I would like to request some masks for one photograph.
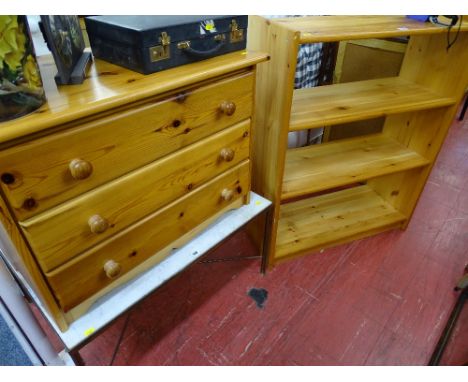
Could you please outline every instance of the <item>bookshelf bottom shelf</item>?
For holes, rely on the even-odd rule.
[[[398,227],[406,220],[405,216],[388,203],[367,185],[360,186],[281,205],[280,218],[278,226],[275,256],[275,262],[294,256],[304,254],[349,241],[372,235],[385,230]]]

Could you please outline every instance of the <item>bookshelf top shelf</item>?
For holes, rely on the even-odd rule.
[[[443,33],[447,33],[447,27],[415,21],[404,16],[307,16],[309,17],[289,18],[282,18],[270,20],[271,22],[278,23],[291,30],[297,31],[300,35],[298,42],[300,44],[322,42],[327,42],[357,39],[382,38],[417,35]],[[468,31],[468,22],[464,20],[460,29],[461,32]],[[451,30],[455,33],[458,29],[458,25]]]
[[[294,91],[289,130],[293,131],[319,127],[379,117],[391,114],[455,105],[456,99],[437,94],[429,89],[398,77],[385,78],[329,85],[311,88],[298,89]]]

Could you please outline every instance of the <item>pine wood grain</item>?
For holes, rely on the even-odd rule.
[[[239,198],[220,209],[213,215],[162,249],[124,274],[121,275],[110,284],[104,287],[82,302],[63,314],[69,322],[72,322],[86,313],[95,302],[108,293],[153,267],[163,260],[173,252],[174,248],[179,248],[194,238],[205,230],[227,211],[238,208],[247,202],[245,197]]]
[[[240,51],[149,75],[142,75],[99,60],[94,61],[88,77],[82,85],[57,87],[53,80],[56,70],[50,56],[41,59],[41,71],[48,103],[32,114],[0,125],[0,192],[10,219],[2,222],[21,254],[16,260],[26,269],[25,276],[33,286],[39,285],[38,291],[61,330],[81,316],[96,299],[169,255],[173,247],[182,245],[226,210],[248,202],[250,186],[250,119],[252,115],[255,65],[269,58],[263,53]],[[107,262],[107,276],[118,278],[110,282],[85,284],[83,291],[73,304],[78,305],[72,314],[67,314],[57,302],[58,293],[50,285],[32,251],[32,245],[39,255],[51,249],[53,261],[45,264],[44,269],[59,269],[70,265],[92,250],[98,251],[105,243],[115,239],[123,240],[112,250],[129,249],[122,262],[109,263],[110,258],[98,266],[101,272]],[[208,182],[216,176],[228,180],[225,186],[234,188],[217,190],[215,195]],[[138,245],[145,245],[145,256],[133,252],[127,245],[131,236]],[[178,206],[194,211],[171,216],[167,210]],[[32,243],[25,241],[25,233],[18,229],[19,222],[35,233],[28,233]],[[208,192],[201,197],[186,199],[193,193],[200,195],[200,187]],[[84,230],[89,230],[94,236],[82,238]],[[55,246],[62,243],[63,259]],[[159,230],[157,235],[150,240],[147,234]],[[73,291],[77,285],[67,285]],[[17,231],[9,230],[10,223]],[[161,231],[169,227],[169,233]]]
[[[447,51],[447,37],[443,35],[414,36],[410,40],[400,73],[400,77],[411,81],[434,91],[442,95],[452,97],[457,100],[457,104],[444,108],[391,116],[387,118],[383,131],[386,135],[400,141],[410,149],[415,151],[431,161],[430,166],[416,176],[409,177],[403,182],[397,179],[394,181],[401,184],[399,195],[390,195],[386,190],[394,186],[388,182],[395,182],[386,178],[373,180],[370,184],[379,194],[392,204],[403,211],[410,217],[416,206],[417,202],[427,180],[457,111],[457,105],[463,97],[468,81],[468,33],[460,33],[454,45]]]
[[[276,19],[271,22],[280,23],[285,27],[300,33],[300,44],[357,39],[378,38],[421,35],[438,34],[442,34],[447,32],[447,28],[428,23],[424,23],[413,20],[403,16],[312,16],[308,17]],[[468,31],[468,22],[464,21],[461,27],[461,31]],[[459,27],[451,29],[453,33]]]
[[[98,113],[164,94],[177,88],[183,87],[250,67],[267,59],[267,55],[259,52],[238,51],[210,59],[190,64],[148,75],[144,75],[97,59],[93,63],[87,78],[82,85],[65,86],[57,87],[53,79],[56,69],[51,56],[40,57],[40,69],[46,93],[47,104],[28,116],[13,121],[0,123],[0,144],[62,124],[68,123]]]
[[[293,131],[380,117],[388,115],[416,110],[421,110],[452,105],[456,104],[456,99],[447,95],[438,94],[432,90],[397,77],[377,79],[336,84],[311,88],[299,89],[295,90],[292,107],[290,125],[290,130]]]
[[[255,147],[261,147],[255,157],[264,169],[259,171],[255,185],[273,201],[273,211],[266,223],[270,230],[267,234],[269,265],[322,246],[312,241],[303,240],[304,245],[297,252],[281,241],[278,224],[281,195],[287,195],[287,168],[287,157],[284,153],[287,142],[287,132],[292,131],[386,116],[385,135],[400,142],[403,152],[409,151],[425,159],[416,166],[405,170],[405,160],[399,161],[403,171],[374,178],[373,172],[380,173],[370,158],[371,154],[366,152],[359,159],[351,155],[348,159],[351,169],[354,164],[364,170],[358,178],[367,182],[376,196],[401,217],[412,211],[429,172],[434,157],[440,148],[457,104],[466,85],[468,24],[463,23],[457,42],[447,51],[447,28],[416,22],[401,16],[326,16],[277,19],[256,19],[249,28],[249,34],[254,37],[254,48],[269,52],[271,60],[263,69],[264,83],[257,88],[256,99],[264,119],[259,126],[265,129]],[[293,99],[294,77],[290,71],[297,66],[291,54],[301,43],[308,43],[398,36],[411,36],[399,76],[380,80],[333,85],[319,88],[295,90]],[[345,174],[340,169],[343,161],[330,157],[330,177],[323,176],[320,183],[312,185],[313,177],[307,179],[307,174],[315,170],[310,159],[311,166],[305,166],[306,160],[297,160],[297,182],[306,179],[295,191],[298,196],[308,194],[308,188],[325,190],[328,184],[340,184],[343,179],[335,179]],[[397,219],[381,226],[373,216],[368,216],[369,220],[361,222],[362,231],[334,235],[332,227],[328,235],[332,238],[323,245],[330,246],[395,227],[405,227],[409,219]],[[321,231],[322,226],[309,226],[308,231],[302,231],[304,239]],[[453,28],[450,36],[454,39],[457,28]],[[285,252],[281,257],[274,254],[277,250]],[[371,160],[366,166],[358,163]],[[317,146],[309,150],[320,150]]]
[[[121,276],[166,246],[191,230],[221,209],[238,199],[247,195],[250,189],[249,162],[245,161],[234,168],[224,173],[193,192],[177,200],[106,241],[94,247],[89,251],[74,259],[46,275],[51,286],[54,290],[62,308],[66,311],[88,298],[100,289],[110,284],[113,280],[106,277],[103,267],[107,261],[112,260],[121,265]],[[230,189],[234,191],[234,196],[232,200],[226,201],[221,198],[221,194],[224,189]]]
[[[407,218],[381,198],[370,188],[365,185],[282,205],[280,219],[278,227],[278,235],[275,258],[277,260],[319,250],[335,244],[370,235],[389,228],[397,226]]]
[[[328,143],[317,146],[310,146],[287,150],[285,172],[283,180],[282,195],[283,200],[361,181],[383,175],[406,170],[427,165],[429,161],[420,155],[392,139],[377,133],[377,135],[367,136]]]
[[[117,233],[124,228],[178,198],[197,189],[210,179],[235,166],[249,157],[250,139],[250,121],[247,120],[176,152],[128,174],[23,222],[20,224],[43,270],[47,272],[69,260],[81,252]],[[107,227],[102,233],[92,233],[87,221],[96,214],[107,222]],[[227,148],[232,150],[233,158],[229,161],[223,160],[220,156],[221,151]]]
[[[37,265],[35,259],[8,209],[3,199],[0,197],[0,239],[2,243],[2,252],[13,265],[16,270],[20,273],[39,297],[46,310],[56,322],[60,330],[64,331],[68,328],[68,324],[45,278]],[[9,248],[8,242],[12,244],[13,248]]]
[[[13,174],[15,181],[10,184],[1,183],[2,188],[19,220],[23,220],[107,182],[174,151],[213,134],[233,124],[249,118],[252,111],[252,95],[253,77],[251,71],[243,74],[192,89],[166,99],[151,101],[137,107],[99,119],[71,129],[16,146],[0,152],[0,174]],[[75,179],[70,172],[69,165],[75,158],[89,162],[92,167],[92,174],[85,179]],[[230,116],[219,111],[220,104],[226,100],[230,100],[236,103],[236,112]]]
[[[252,154],[253,190],[273,201],[272,211],[268,216],[266,223],[265,255],[267,264],[271,264],[273,260],[281,195],[281,190],[287,145],[288,126],[293,92],[291,84],[294,80],[298,49],[297,34],[291,31],[270,23],[270,21],[258,16],[249,17],[248,49],[268,51],[271,60],[257,68],[257,84],[255,101],[256,105],[256,118],[253,130],[253,146],[254,150]],[[263,222],[260,218],[257,232],[263,232]]]

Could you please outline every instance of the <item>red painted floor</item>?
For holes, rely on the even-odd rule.
[[[246,260],[195,264],[147,298],[80,351],[87,365],[406,365],[426,365],[457,297],[453,288],[468,261],[468,122],[454,122],[407,231],[393,231],[331,249],[282,264],[264,276],[259,273],[260,260]],[[466,306],[443,358],[443,364],[455,365],[468,362],[468,306]],[[240,232],[207,257],[213,259],[227,257],[256,255],[245,233]],[[251,287],[267,289],[268,298],[262,310],[247,294]]]

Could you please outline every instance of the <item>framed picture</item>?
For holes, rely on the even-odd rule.
[[[77,63],[83,54],[85,45],[80,25],[78,16],[68,15],[43,15],[41,18],[43,32],[48,46],[51,51],[58,70],[58,83],[63,84],[68,84],[72,73]]]

